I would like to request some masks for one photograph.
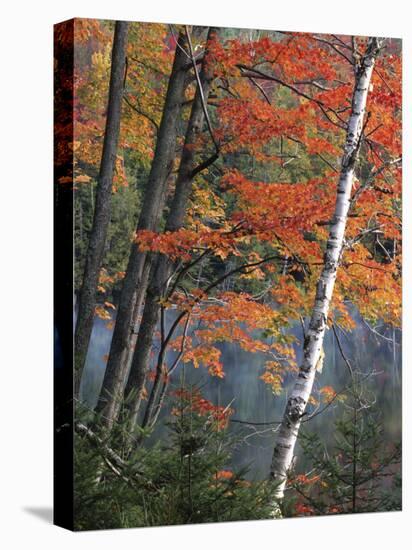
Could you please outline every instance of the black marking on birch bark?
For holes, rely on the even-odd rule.
[[[310,356],[310,351],[309,347],[308,347],[304,349],[304,359],[301,368],[304,372],[307,372],[308,368],[307,366],[306,368],[306,362],[309,362]]]
[[[319,332],[323,329],[324,323],[324,316],[323,314],[318,317],[312,320],[310,327],[313,331],[318,332]]]
[[[288,402],[286,414],[288,419],[290,419],[294,423],[298,422],[301,417],[305,407],[306,402],[303,398],[299,397],[291,397]]]
[[[323,257],[324,263],[325,264],[329,262],[333,262],[330,251],[328,250],[326,250]]]
[[[333,260],[328,252],[326,252],[324,256],[324,262],[325,270],[326,270],[333,273],[334,272],[336,271],[336,264],[335,260]]]
[[[302,378],[306,380],[307,379],[310,372],[311,368],[309,360],[309,351],[308,354],[308,358],[306,358],[300,368],[300,372],[302,373]]]
[[[273,455],[277,457],[281,456],[282,454],[282,452],[287,451],[290,449],[290,445],[286,445],[281,443],[278,443],[275,448],[274,451]],[[274,473],[276,474],[277,473],[274,469]]]
[[[322,279],[320,279],[317,285],[316,299],[320,300],[324,300],[327,298],[326,291],[327,286],[324,280]]]

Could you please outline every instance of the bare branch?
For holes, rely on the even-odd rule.
[[[344,352],[339,338],[334,323],[332,323],[332,327],[335,338],[341,355],[345,363],[349,370],[352,381],[353,381],[354,377],[353,370],[352,366],[349,360],[346,356]]]
[[[317,153],[317,156],[331,168],[335,173],[339,173],[339,171],[326,159],[319,153]]]
[[[189,29],[187,25],[185,27],[185,31],[188,43],[190,54],[190,59],[191,59],[195,75],[199,92],[201,99],[202,107],[207,124],[210,135],[216,150],[216,153],[219,154],[220,147],[214,135],[207,108],[204,96],[202,85],[199,74],[195,57],[193,52],[193,48],[190,35]]]
[[[332,49],[346,60],[350,65],[354,64],[352,59],[351,59],[345,54],[340,50],[339,51],[338,47],[342,47],[342,43],[336,44],[325,39],[315,36],[311,37],[316,41],[323,43],[327,45],[332,48]]]
[[[151,123],[155,128],[156,132],[158,132],[159,128],[158,124],[157,123],[152,117],[142,110],[137,105],[133,105],[126,96],[123,96],[123,99],[129,107],[141,116],[142,116],[151,122]]]

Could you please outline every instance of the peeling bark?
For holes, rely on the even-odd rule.
[[[111,65],[108,105],[102,156],[96,193],[96,202],[92,227],[90,235],[82,284],[79,299],[79,306],[75,334],[75,396],[78,396],[80,385],[81,377],[85,362],[93,325],[97,286],[101,267],[110,219],[112,186],[120,127],[121,110],[123,93],[123,85],[125,70],[128,23],[117,21],[115,27]]]
[[[282,499],[287,478],[292,462],[294,449],[300,426],[311,393],[316,371],[316,366],[322,349],[330,303],[332,296],[338,268],[342,253],[355,169],[362,137],[368,90],[376,58],[381,48],[381,39],[370,38],[365,54],[356,66],[355,75],[355,84],[352,99],[351,114],[349,118],[337,192],[335,208],[324,257],[324,266],[316,287],[315,301],[308,329],[304,341],[303,360],[291,394],[288,400],[274,450],[270,473],[270,477],[276,484],[274,496],[276,500]]]

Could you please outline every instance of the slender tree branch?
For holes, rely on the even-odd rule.
[[[80,435],[86,437],[91,444],[99,453],[112,472],[134,488],[143,486],[152,491],[157,489],[153,483],[147,480],[143,472],[139,471],[132,467],[104,442],[102,438],[81,422],[76,422],[74,426],[76,432]]]
[[[241,75],[250,79],[251,78],[267,80],[273,81],[289,89],[299,96],[300,96],[316,104],[329,122],[341,129],[346,129],[346,123],[339,115],[337,111],[328,106],[322,101],[312,96],[311,96],[300,90],[295,86],[286,82],[281,79],[263,72],[255,68],[240,64],[236,65],[241,71]],[[342,123],[339,123],[330,118],[328,112],[332,112],[338,119]]]
[[[159,128],[159,127],[156,121],[149,115],[143,111],[137,106],[132,104],[127,97],[128,96],[123,96],[123,99],[129,107],[141,116],[142,116],[151,122],[151,123],[155,128],[156,132],[158,132]]]
[[[310,101],[315,103],[320,106],[326,106],[322,101],[315,98],[298,89],[294,85],[286,83],[285,81],[278,78],[273,75],[270,75],[252,67],[249,67],[243,64],[238,64],[237,67],[242,71],[241,74],[243,77],[266,80],[273,81],[289,89],[298,95]]]
[[[191,61],[192,61],[193,68],[195,75],[199,92],[201,99],[202,107],[210,135],[216,150],[216,153],[219,154],[220,147],[214,135],[207,108],[204,96],[202,84],[200,78],[199,73],[193,51],[193,48],[190,34],[188,26],[185,26],[185,31],[189,48]]]
[[[346,60],[350,65],[354,64],[352,59],[351,59],[345,54],[340,50],[339,51],[338,46],[342,47],[342,45],[341,44],[337,45],[325,39],[315,36],[311,37],[316,41],[320,42],[325,44],[332,48],[332,49]]]
[[[197,166],[193,169],[191,174],[191,178],[193,178],[199,173],[206,169],[216,161],[219,157],[219,153],[217,150],[215,153],[205,160],[203,161]]]
[[[229,421],[235,423],[250,425],[251,425],[255,426],[278,425],[282,423],[281,421],[269,421],[265,422],[247,421],[238,419],[230,418]]]
[[[374,180],[381,174],[390,166],[395,166],[402,163],[402,156],[395,159],[393,159],[383,162],[380,167],[371,172],[369,176],[364,183],[361,184],[351,197],[351,201],[352,205],[356,202],[360,194],[365,190],[370,187]]]
[[[339,173],[339,171],[326,159],[319,153],[317,153],[317,156],[331,168],[335,173]]]
[[[332,327],[335,338],[341,355],[349,371],[352,381],[354,380],[354,376],[352,366],[349,360],[346,356],[344,352],[339,338],[334,323],[332,323]]]
[[[271,102],[267,94],[264,89],[253,77],[250,76],[248,77],[251,83],[256,87],[257,87],[265,99],[268,104],[271,105]]]

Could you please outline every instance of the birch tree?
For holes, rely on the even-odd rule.
[[[382,46],[382,39],[370,38],[365,53],[357,61],[355,67],[355,83],[352,97],[351,112],[347,125],[346,138],[337,189],[335,208],[327,242],[323,268],[316,289],[315,301],[304,342],[302,363],[292,391],[288,399],[274,449],[270,472],[270,477],[276,485],[275,498],[282,499],[289,471],[292,463],[294,450],[302,418],[311,394],[316,372],[316,367],[322,349],[327,323],[329,308],[333,293],[337,272],[343,251],[346,225],[351,202],[351,196],[359,150],[362,142],[368,92],[376,58]]]
[[[111,194],[119,134],[125,70],[128,23],[117,21],[115,27],[112,55],[108,104],[103,149],[96,192],[96,201],[93,222],[87,252],[82,286],[79,298],[79,305],[75,335],[75,396],[79,392],[81,377],[85,362],[93,325],[94,314],[99,273],[103,257],[111,213]]]

